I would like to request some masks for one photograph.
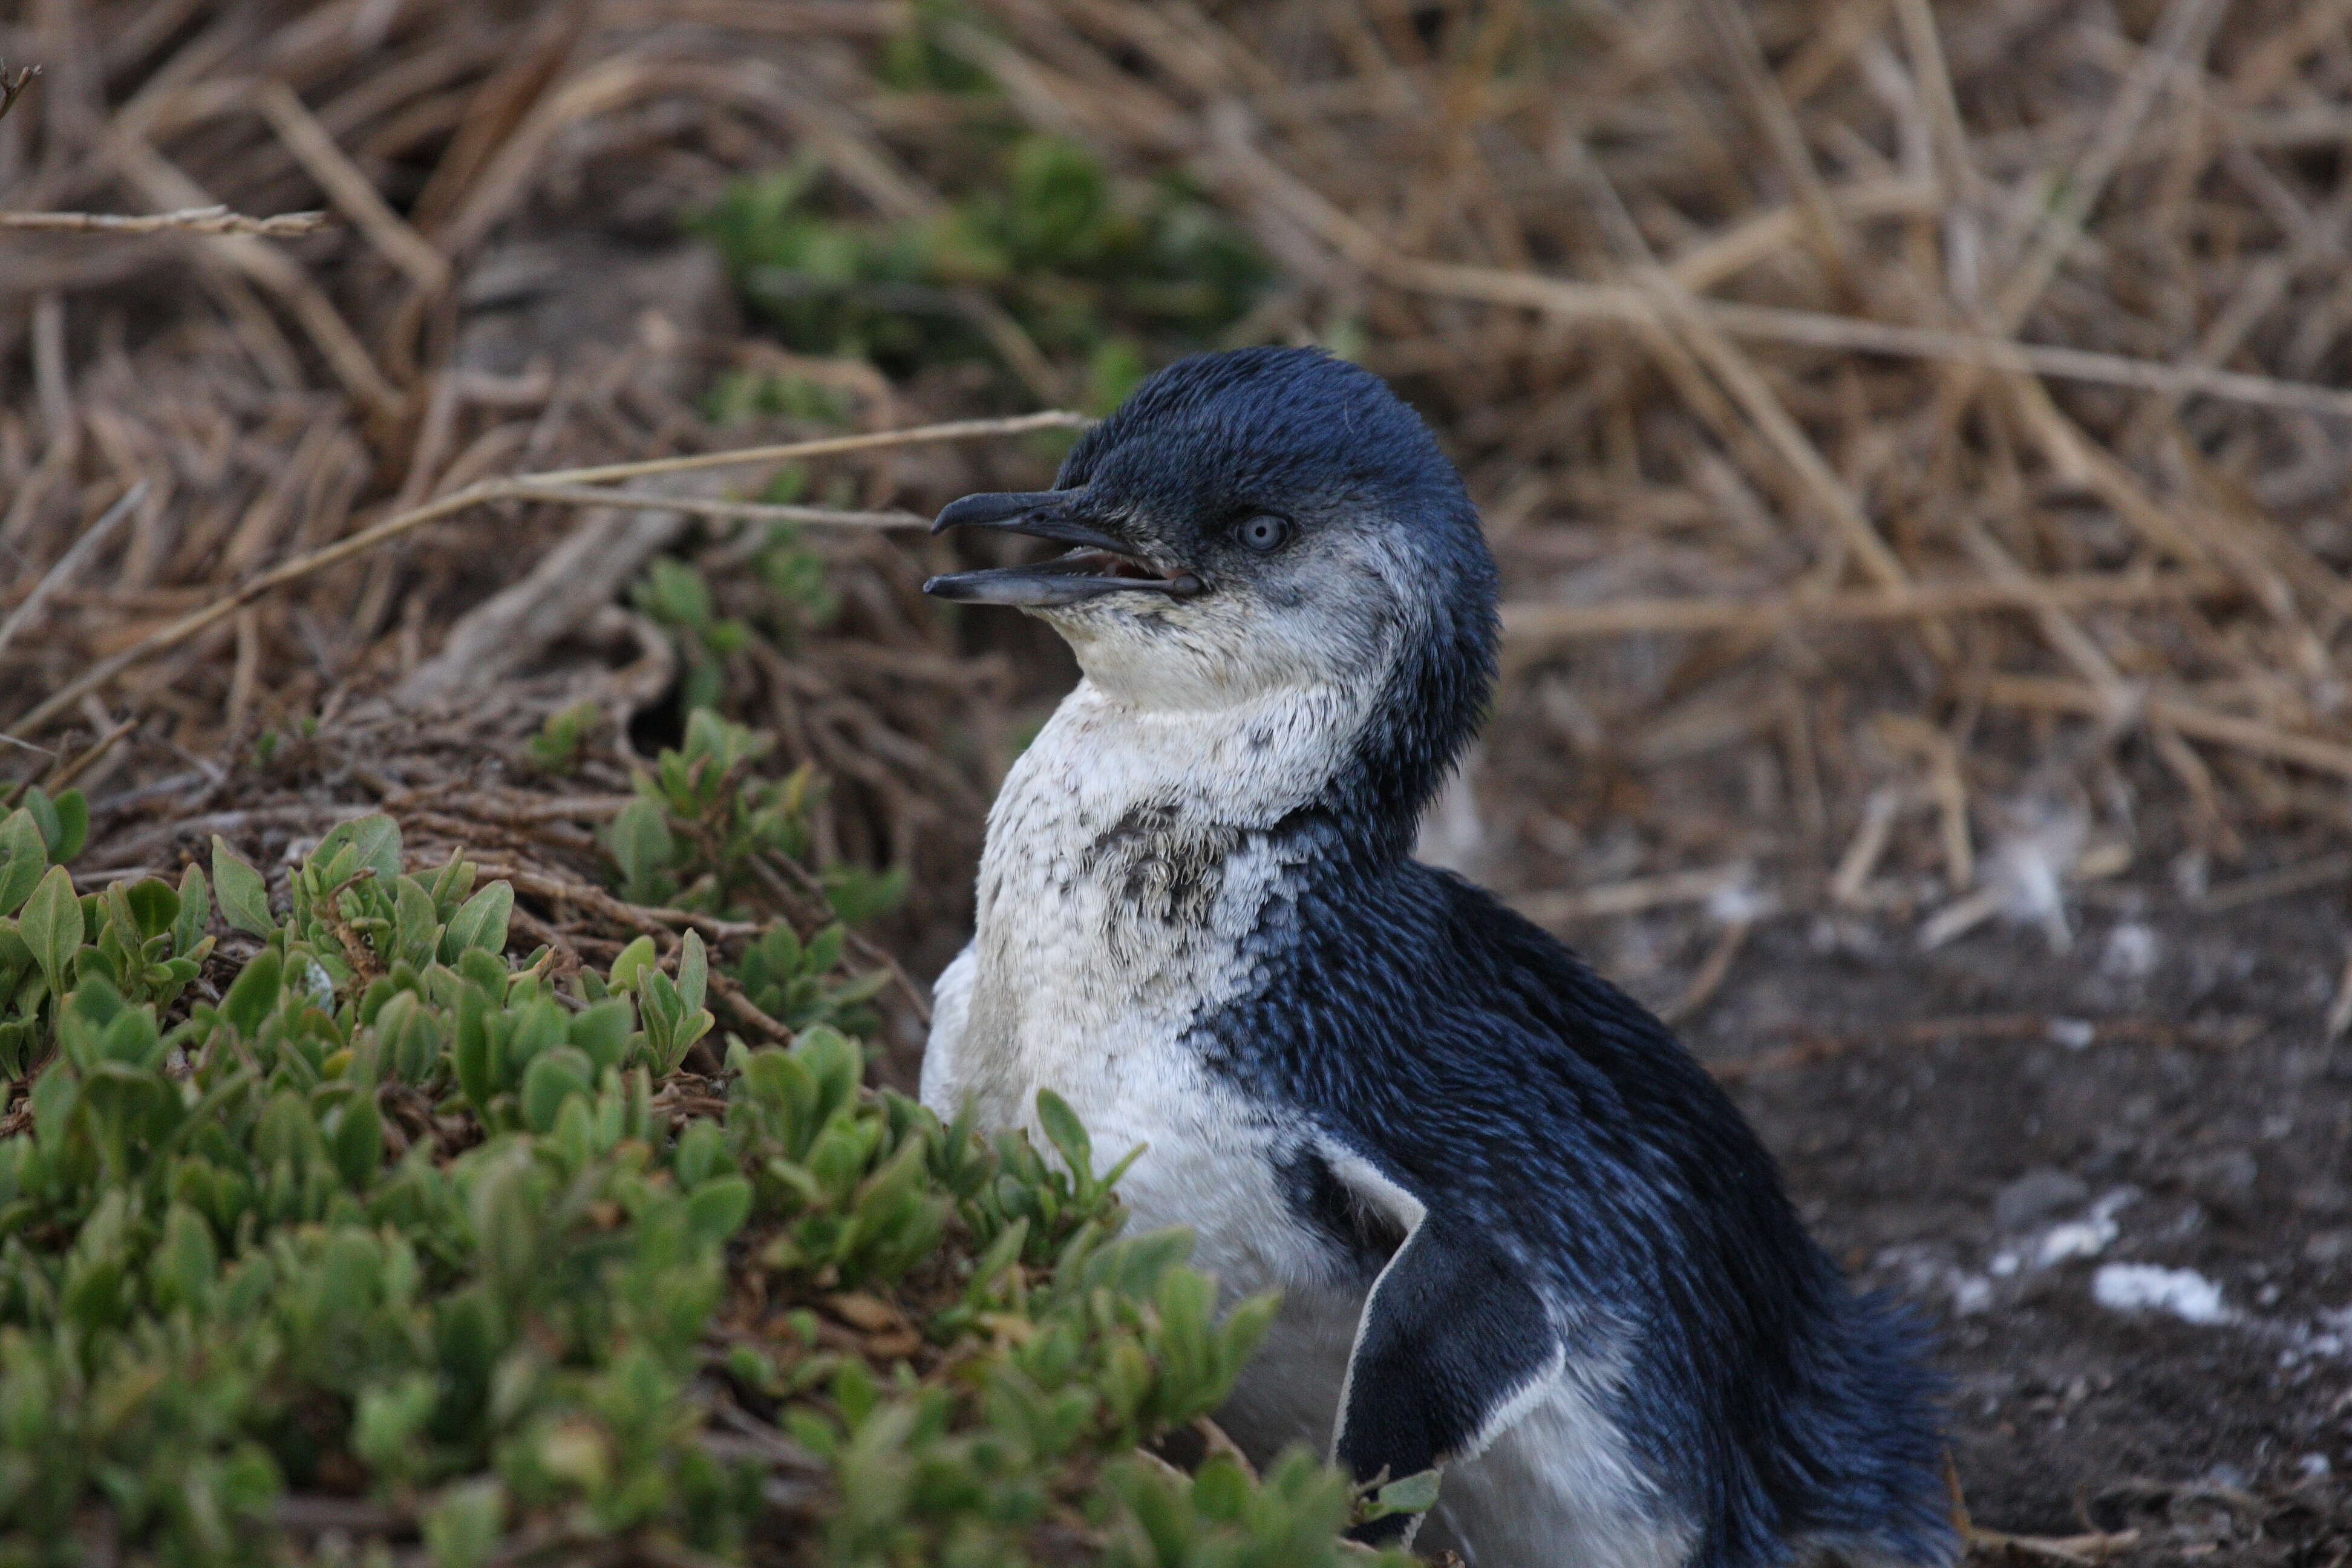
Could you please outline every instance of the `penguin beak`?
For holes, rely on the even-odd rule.
[[[1048,540],[1072,546],[1066,553],[1037,565],[988,569],[932,577],[923,584],[924,593],[952,601],[1036,608],[1066,605],[1115,593],[1142,591],[1184,599],[1202,592],[1203,584],[1188,568],[1155,562],[1143,553],[1139,543],[1087,517],[1084,489],[1054,491],[991,493],[965,497],[946,506],[931,526],[934,533],[960,528],[1005,532]]]

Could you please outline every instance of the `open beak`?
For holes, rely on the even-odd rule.
[[[1201,579],[1184,567],[1154,562],[1139,552],[1137,542],[1110,531],[1085,515],[1086,491],[1073,490],[978,494],[952,502],[940,512],[931,527],[935,533],[956,528],[983,529],[1049,540],[1073,546],[1066,553],[1037,565],[978,570],[934,577],[924,583],[925,593],[953,601],[1032,608],[1065,605],[1112,593],[1145,591],[1181,599],[1202,592]]]

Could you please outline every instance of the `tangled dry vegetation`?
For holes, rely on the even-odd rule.
[[[2352,714],[2347,708],[2352,350],[2352,9],[2341,0],[1636,0],[1520,4],[456,0],[28,0],[0,14],[0,58],[41,67],[0,121],[0,806],[81,790],[90,815],[76,888],[178,880],[216,836],[278,878],[338,822],[388,816],[416,868],[461,849],[511,889],[517,948],[546,947],[546,980],[604,972],[645,938],[675,967],[698,932],[720,1025],[755,1047],[871,1008],[887,1078],[907,1080],[929,971],[957,940],[985,799],[1063,670],[1050,647],[943,616],[915,586],[950,549],[909,526],[956,493],[1044,484],[1076,413],[1104,408],[1153,363],[1215,343],[1319,340],[1389,375],[1434,421],[1481,502],[1506,577],[1507,674],[1477,793],[1436,825],[1551,921],[1710,900],[1725,931],[1690,1000],[1720,977],[1759,901],[1878,910],[1941,942],[2000,915],[2063,933],[2067,901],[2135,865],[2177,879],[2341,877],[2347,862],[2305,852],[2352,827]]]
[[[1532,902],[1554,916],[1707,895],[1737,864],[1777,898],[1913,910],[1946,935],[1998,910],[2048,919],[2066,880],[2175,857],[2190,882],[2285,831],[2340,828],[2352,749],[2343,711],[2345,357],[2345,18],[2334,3],[1732,5],[1165,7],[1129,4],[449,5],[386,0],[253,9],[152,1],[22,11],[5,47],[46,71],[0,129],[0,173],[13,210],[334,212],[319,237],[8,236],[0,488],[11,621],[0,658],[16,772],[90,789],[103,869],[165,868],[205,831],[313,834],[337,813],[383,805],[423,838],[474,834],[568,885],[591,874],[590,832],[621,794],[615,743],[672,689],[680,657],[718,668],[732,710],[832,781],[816,828],[828,858],[906,869],[912,902],[889,934],[930,959],[958,919],[981,802],[1022,721],[1023,670],[911,598],[924,545],[910,532],[812,524],[772,575],[822,574],[826,612],[725,650],[665,634],[621,597],[656,556],[703,563],[718,618],[787,615],[749,584],[761,540],[704,518],[583,511],[577,498],[470,508],[260,592],[265,574],[483,479],[1106,397],[1150,359],[1198,342],[1318,337],[1390,374],[1440,423],[1486,509],[1509,584],[1509,685],[1500,812],[1529,886],[1612,885]],[[887,236],[950,228],[1009,176],[996,150],[1024,132],[1083,146],[1119,182],[1181,180],[1272,263],[1219,273],[1234,300],[1184,315],[1024,289],[1018,258],[956,249],[893,268]],[[799,466],[790,491],[873,512],[1043,474],[1052,450],[1005,443],[846,455]],[[605,715],[577,784],[532,784],[514,748],[551,713],[583,699]],[[758,334],[679,226],[710,212]],[[68,544],[143,483],[112,536],[66,565]],[[794,169],[763,219],[741,176]],[[719,471],[751,494],[773,468]]]

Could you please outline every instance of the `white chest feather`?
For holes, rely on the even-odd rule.
[[[968,1100],[983,1127],[1035,1127],[1035,1092],[1050,1087],[1079,1113],[1106,1164],[1140,1143],[1148,1149],[1120,1187],[1140,1227],[1186,1224],[1197,1233],[1195,1259],[1235,1292],[1298,1282],[1295,1231],[1273,1182],[1266,1149],[1277,1131],[1265,1112],[1204,1072],[1179,1042],[1196,1016],[1234,997],[1247,980],[1242,949],[1287,869],[1265,833],[1330,776],[1335,740],[1356,729],[1356,700],[1328,689],[1303,688],[1213,709],[1140,709],[1111,700],[1088,681],[1074,690],[1009,773],[989,819],[973,942],[943,976],[921,1083],[924,1102],[950,1117]]]

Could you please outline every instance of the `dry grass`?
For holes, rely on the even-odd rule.
[[[540,363],[495,366],[474,333],[516,239],[656,230],[738,175],[807,152],[878,214],[924,211],[963,127],[1008,117],[1087,141],[1129,172],[1184,171],[1247,226],[1285,274],[1236,337],[1349,343],[1433,415],[1472,481],[1507,573],[1509,681],[1489,761],[1489,828],[1528,886],[1603,884],[1738,863],[1786,907],[1842,902],[1915,913],[1943,936],[1997,910],[2047,915],[2048,886],[2133,865],[2229,863],[2254,840],[2352,825],[2347,664],[2352,329],[2352,32],[2342,0],[2173,0],[2103,9],[2045,0],[1432,5],[992,0],[936,38],[1003,85],[998,99],[884,90],[871,66],[912,8],[813,0],[629,0],[497,7],[429,0],[228,6],[197,0],[20,5],[0,53],[45,70],[0,126],[0,205],[21,212],[335,211],[320,235],[0,234],[0,616],[43,599],[0,650],[1,768],[92,790],[108,865],[157,867],[223,824],[284,840],[363,807],[394,810],[421,849],[460,837],[561,883],[597,880],[589,831],[623,784],[628,723],[670,684],[675,656],[613,593],[482,681],[418,679],[460,619],[577,527],[627,563],[676,548],[726,563],[729,532],[517,498],[390,531],[386,522],[502,478],[817,435],[784,420],[719,431],[691,396],[719,369],[775,363],[719,311],[683,304],[585,318]],[[910,867],[919,894],[898,939],[952,931],[986,794],[1016,734],[1016,663],[978,656],[914,592],[930,546],[915,535],[816,527],[844,613],[796,650],[734,671],[738,710],[837,781],[819,827],[824,853]],[[1003,444],[845,452],[816,468],[857,511],[925,511],[964,487],[1040,480],[1046,457]],[[993,383],[799,363],[843,391],[864,430],[1006,409]],[[518,744],[546,713],[584,697],[614,721],[580,781],[531,778]],[[533,917],[583,942],[615,936],[551,893]],[[68,562],[74,542],[142,484],[107,541]],[[1032,385],[1055,382],[1014,331],[1005,355]],[[298,737],[265,768],[252,755],[265,729]],[[670,491],[707,517],[725,495]]]

